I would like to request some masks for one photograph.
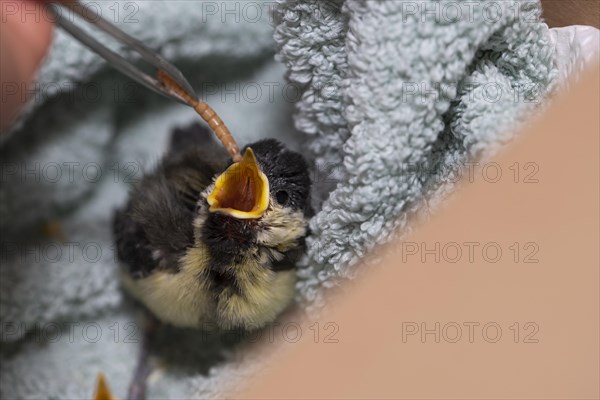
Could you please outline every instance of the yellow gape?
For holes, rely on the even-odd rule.
[[[257,163],[254,153],[251,148],[247,148],[241,161],[233,164],[222,174],[216,179],[214,189],[207,199],[209,206],[209,211],[223,213],[239,219],[257,219],[261,217],[267,209],[269,205],[269,183],[267,178]]]

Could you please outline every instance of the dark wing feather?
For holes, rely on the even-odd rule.
[[[118,259],[126,264],[130,275],[135,278],[140,278],[148,275],[157,265],[157,261],[152,258],[152,247],[146,237],[141,225],[134,222],[131,216],[131,203],[129,202],[125,208],[121,210],[117,210],[114,216],[113,227],[116,245],[116,250]]]
[[[145,277],[156,268],[177,272],[179,259],[188,248],[193,245],[193,220],[199,195],[211,182],[213,177],[222,167],[227,158],[210,144],[213,140],[209,131],[197,123],[187,128],[174,130],[169,150],[155,171],[145,176],[139,184],[133,189],[127,206],[115,214],[114,228],[118,257],[128,265],[130,274],[135,277]]]

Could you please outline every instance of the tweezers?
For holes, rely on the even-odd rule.
[[[180,71],[156,52],[100,16],[96,10],[82,3],[77,2],[73,3],[53,3],[48,5],[54,15],[56,24],[67,32],[80,42],[108,61],[113,67],[140,84],[158,93],[187,105],[191,105],[189,99],[198,100],[196,93]],[[130,61],[102,44],[67,18],[63,13],[60,7],[70,10],[84,20],[112,37],[122,45],[135,51],[140,55],[142,59],[154,67],[157,71],[156,75],[152,76],[143,72]],[[185,98],[159,80],[157,74],[161,71],[181,87],[189,97]]]

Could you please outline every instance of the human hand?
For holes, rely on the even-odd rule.
[[[0,132],[4,130],[15,117],[27,99],[25,95],[38,70],[40,64],[46,54],[51,42],[53,25],[42,1],[24,0],[0,0],[0,88],[1,92],[0,105]]]

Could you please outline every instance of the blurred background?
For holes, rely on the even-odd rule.
[[[311,163],[317,215],[313,220],[308,254],[299,267],[298,308],[316,312],[324,305],[324,291],[357,274],[355,266],[377,245],[411,233],[413,220],[426,220],[457,186],[453,172],[467,161],[490,155],[513,139],[515,128],[544,106],[546,97],[568,84],[598,53],[598,30],[573,24],[598,26],[598,2],[551,1],[513,2],[476,1],[472,13],[450,18],[443,7],[427,18],[426,2],[330,1],[123,1],[86,1],[100,15],[162,54],[180,69],[201,97],[219,113],[241,145],[266,137],[275,137],[304,154]],[[25,104],[16,120],[3,113],[4,132],[0,137],[0,229],[2,236],[0,279],[0,394],[2,398],[90,399],[97,373],[103,371],[117,397],[126,392],[141,339],[140,312],[120,291],[111,228],[113,210],[125,201],[129,188],[161,158],[173,128],[200,120],[193,110],[152,92],[117,73],[100,58],[59,29],[54,29],[52,41],[34,83],[2,77],[2,103],[14,101]],[[150,398],[209,398],[222,396],[228,387],[268,363],[268,352],[258,356],[249,350],[255,342],[238,333],[218,334],[164,328],[154,351],[161,368],[150,378]],[[26,36],[9,36],[9,21],[44,23],[51,19],[39,2],[1,1],[3,66],[13,58],[5,39],[27,48]],[[490,102],[482,88],[491,84],[506,96]],[[501,13],[491,18],[484,11],[498,7]],[[108,37],[105,44],[123,53]],[[551,28],[543,23],[541,5]],[[274,328],[279,336],[286,324]]]

